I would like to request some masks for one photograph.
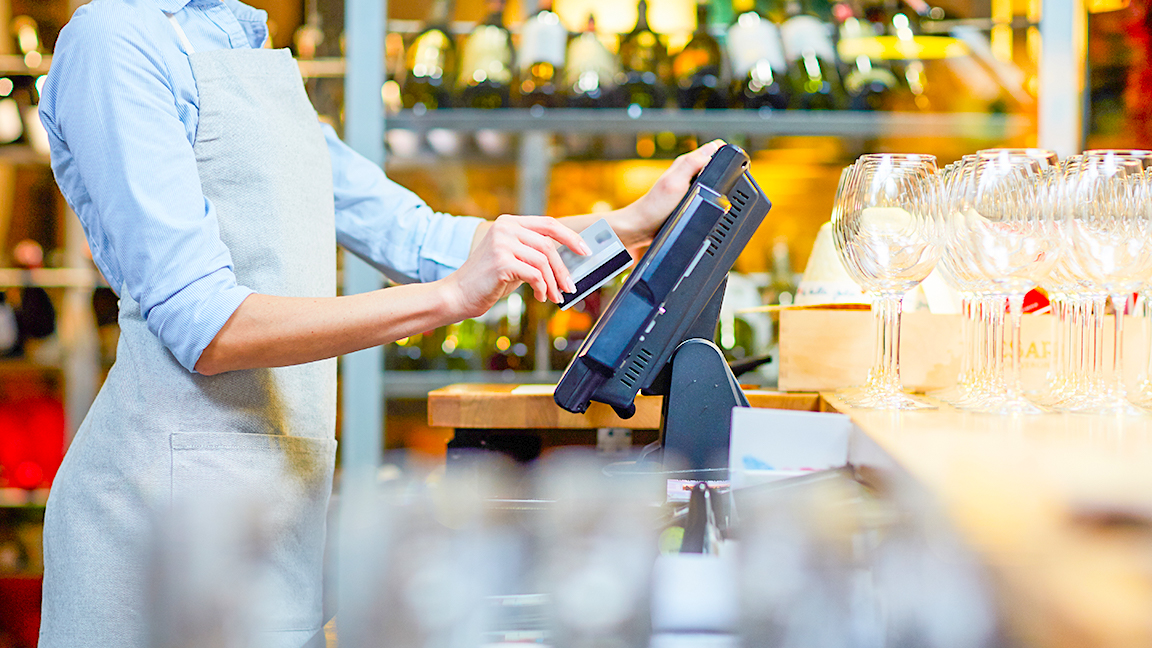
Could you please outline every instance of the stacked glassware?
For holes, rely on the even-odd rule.
[[[916,286],[935,268],[961,297],[963,354],[956,386],[930,395],[965,411],[1023,415],[1059,411],[1133,414],[1152,413],[1152,339],[1144,356],[1139,386],[1129,394],[1124,381],[1124,315],[1140,308],[1146,324],[1152,315],[1152,150],[1091,150],[1060,162],[1054,152],[1041,149],[987,149],[938,169],[932,156],[905,154],[864,155],[842,173],[832,216],[835,246],[848,272],[873,297],[877,358],[865,384],[839,393],[851,406],[884,409],[918,409],[934,407],[933,400],[904,394],[899,378],[899,329],[902,295]],[[1053,312],[1053,357],[1043,393],[1025,393],[1021,378],[1024,295],[1038,286],[1048,292]],[[1113,313],[1111,337],[1105,335],[1109,304]]]

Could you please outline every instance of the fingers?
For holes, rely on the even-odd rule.
[[[517,218],[517,222],[528,229],[551,238],[575,251],[580,254],[585,255],[591,254],[591,250],[579,235],[571,229],[560,223],[555,219],[549,217],[531,216],[522,216]]]
[[[541,301],[549,300],[558,303],[562,301],[564,292],[575,292],[576,288],[556,246],[556,241],[565,244],[584,255],[591,252],[578,234],[550,218],[501,216],[490,231],[496,240],[496,247],[510,253],[516,262],[516,278],[532,285],[537,299]],[[527,276],[522,276],[524,268],[520,264],[533,268],[534,272]]]
[[[561,291],[557,283],[558,279],[555,271],[552,267],[547,255],[529,244],[525,244],[519,247],[515,253],[518,260],[531,266],[541,275],[545,286],[545,298],[551,301],[558,302],[562,299]]]
[[[676,163],[684,167],[693,175],[697,174],[705,167],[712,157],[725,143],[722,139],[717,139],[703,145],[691,152],[684,154],[677,158]]]
[[[548,286],[543,275],[536,266],[525,262],[517,258],[515,258],[508,262],[508,269],[517,280],[526,283],[532,288],[534,295],[537,300],[542,302],[548,300]]]
[[[562,292],[574,293],[576,288],[568,269],[565,265],[554,242],[554,240],[530,230],[525,229],[521,231],[521,241],[544,255],[556,282],[557,286],[562,288]]]

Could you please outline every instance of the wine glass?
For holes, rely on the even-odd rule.
[[[1083,398],[1066,405],[1070,410],[1096,413],[1138,413],[1143,412],[1127,402],[1123,368],[1123,336],[1124,314],[1129,296],[1147,282],[1152,272],[1152,234],[1150,226],[1149,188],[1143,160],[1136,157],[1111,154],[1103,156],[1086,155],[1077,173],[1066,178],[1071,183],[1070,200],[1064,215],[1067,235],[1067,251],[1072,266],[1085,281],[1090,292],[1096,295],[1098,304],[1110,296],[1115,311],[1111,382],[1105,385],[1100,377],[1094,381],[1097,388]],[[1098,308],[1093,318],[1096,329],[1103,328],[1103,309]]]
[[[935,407],[926,401],[903,393],[899,372],[899,336],[903,295],[927,277],[939,258],[943,233],[942,188],[933,156],[910,154],[874,154],[861,157],[849,171],[837,195],[833,212],[833,238],[838,255],[849,274],[872,298],[877,340],[875,362],[864,385],[837,393],[850,406],[881,409],[919,409]]]
[[[980,411],[1011,414],[1037,414],[1045,411],[1024,397],[1021,379],[1023,301],[1027,292],[1049,273],[1059,255],[1053,212],[1041,198],[1045,174],[1056,167],[1056,153],[1039,149],[992,149],[979,152],[953,194],[953,212],[960,216],[952,221],[948,249],[966,258],[976,276],[982,276],[989,294],[990,322],[993,329],[994,383],[1003,389],[986,391],[986,398],[970,405]],[[1005,380],[1003,369],[1004,307],[1006,300],[1011,320],[1011,372]]]

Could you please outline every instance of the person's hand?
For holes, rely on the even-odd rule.
[[[719,139],[708,143],[691,152],[678,156],[646,194],[626,208],[628,221],[627,228],[631,241],[626,242],[630,247],[647,245],[690,187],[694,177],[707,165],[715,152],[726,143]]]
[[[460,319],[478,316],[490,309],[499,299],[512,291],[522,282],[527,283],[539,301],[562,301],[562,292],[575,292],[575,286],[558,253],[557,242],[581,254],[592,253],[579,235],[553,218],[538,216],[519,216],[503,215],[490,224],[481,225],[487,229],[477,233],[478,239],[467,259],[458,270],[444,279],[449,290],[451,303],[457,308]]]

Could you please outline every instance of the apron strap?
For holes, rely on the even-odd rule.
[[[195,53],[194,49],[184,31],[173,14],[165,12],[165,14],[172,25],[180,41],[184,48],[186,54],[190,55]]]

